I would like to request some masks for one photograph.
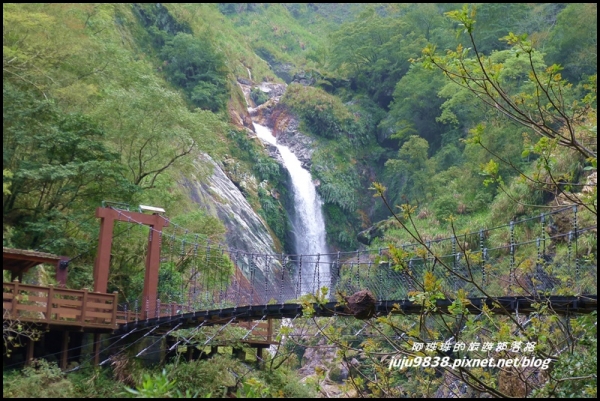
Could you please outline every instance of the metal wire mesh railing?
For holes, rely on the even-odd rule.
[[[436,292],[447,298],[454,298],[460,290],[466,297],[538,296],[596,294],[597,288],[596,247],[596,226],[579,227],[578,210],[573,206],[469,233],[455,233],[448,237],[381,248],[312,255],[254,254],[217,244],[195,241],[198,237],[183,231],[178,235],[161,232],[162,271],[178,271],[183,279],[177,282],[167,274],[161,274],[159,281],[159,300],[138,300],[121,308],[131,311],[130,316],[145,316],[144,310],[156,310],[157,317],[201,310],[209,310],[256,305],[299,303],[302,297],[311,294],[334,301],[337,294],[348,295],[360,290],[369,290],[378,301],[407,300],[422,292]],[[150,308],[150,302],[156,302],[156,307]],[[321,291],[325,286],[327,294]]]

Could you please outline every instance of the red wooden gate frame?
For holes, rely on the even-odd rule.
[[[95,262],[94,271],[94,292],[106,293],[107,289],[112,243],[114,224],[115,220],[138,224],[139,223],[150,226],[151,230],[148,241],[148,251],[146,261],[146,266],[142,302],[148,302],[147,307],[142,303],[142,311],[143,318],[154,317],[156,313],[156,303],[157,297],[158,275],[160,263],[160,238],[159,233],[163,227],[168,226],[168,221],[157,213],[150,215],[137,212],[124,211],[100,207],[96,209],[96,217],[101,218],[98,254]]]

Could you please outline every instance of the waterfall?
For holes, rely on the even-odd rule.
[[[321,200],[312,181],[310,172],[303,168],[300,162],[287,146],[277,144],[276,139],[267,127],[254,123],[255,132],[260,139],[277,147],[291,178],[294,202],[294,211],[292,221],[294,245],[297,254],[303,256],[294,258],[299,276],[297,280],[301,283],[301,294],[314,293],[322,286],[331,287],[330,262],[326,240],[325,227]]]

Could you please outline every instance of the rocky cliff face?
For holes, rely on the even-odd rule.
[[[265,83],[261,83],[258,88],[269,95],[269,100],[258,107],[250,107],[249,112],[251,117],[254,122],[268,127],[271,129],[279,144],[287,146],[298,158],[305,169],[310,170],[312,155],[314,151],[313,140],[299,130],[299,122],[298,118],[289,112],[285,106],[279,104],[279,99],[285,92],[286,85],[281,84]],[[250,89],[244,89],[244,93],[249,93]]]
[[[250,273],[250,262],[258,268],[255,279],[257,283],[264,283],[266,277],[268,281],[275,277],[280,277],[281,265],[277,260],[269,260],[268,265],[263,258],[253,258],[249,255],[270,255],[277,254],[276,247],[265,222],[252,208],[242,193],[223,171],[222,166],[207,155],[203,155],[196,163],[198,170],[198,176],[208,174],[208,179],[198,180],[196,176],[191,176],[184,179],[183,184],[189,191],[191,198],[202,208],[212,215],[219,218],[227,228],[226,237],[227,245],[230,250],[241,251],[237,253],[236,263],[248,278]]]
[[[313,140],[299,130],[299,121],[297,117],[289,113],[284,106],[277,106],[273,111],[267,120],[267,126],[271,127],[274,135],[277,139],[278,143],[287,146],[296,156],[302,164],[303,168],[310,170],[312,163],[312,156],[314,152],[314,147]]]

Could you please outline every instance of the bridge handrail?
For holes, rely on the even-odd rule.
[[[108,294],[91,292],[87,289],[79,290],[24,284],[16,281],[12,282],[3,282],[3,312],[4,318],[30,322],[91,327],[116,328],[117,324],[116,314],[117,310],[117,293]]]

